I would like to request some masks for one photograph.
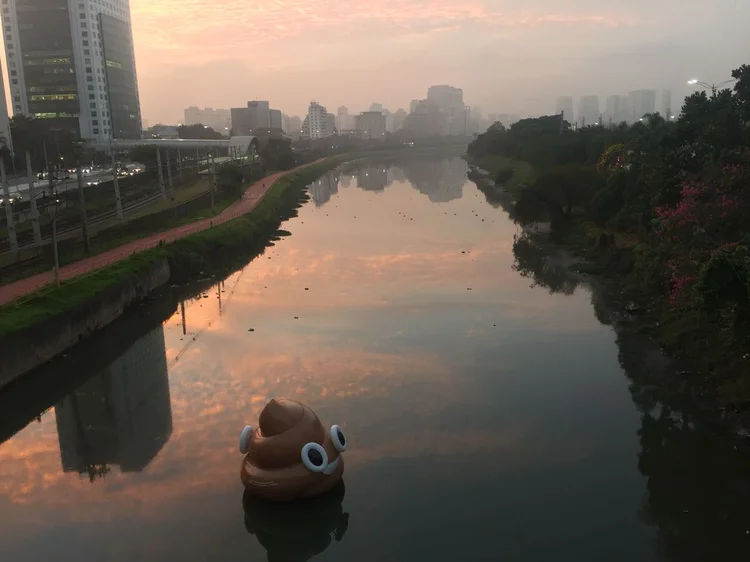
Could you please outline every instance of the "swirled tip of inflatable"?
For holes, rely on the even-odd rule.
[[[253,431],[252,426],[247,425],[249,426],[245,426],[241,433],[239,440],[239,449],[242,454],[248,454],[250,447],[250,441]]]

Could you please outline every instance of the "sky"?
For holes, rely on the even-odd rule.
[[[248,100],[263,99],[289,115],[304,115],[309,101],[317,100],[333,112],[342,104],[357,112],[377,101],[392,111],[409,107],[410,99],[423,98],[430,84],[449,84],[463,89],[465,102],[487,113],[543,114],[554,110],[557,95],[610,94],[641,88],[672,89],[676,100],[690,93],[685,80],[696,77],[709,82],[721,82],[740,64],[750,63],[750,1],[742,0],[556,0],[316,0],[130,0],[143,119],[150,124],[182,122],[184,108],[192,105],[224,108],[244,106]]]

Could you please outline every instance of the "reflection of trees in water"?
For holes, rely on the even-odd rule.
[[[647,480],[647,490],[641,513],[643,521],[656,528],[659,554],[665,560],[677,562],[694,561],[745,560],[750,546],[750,456],[746,448],[727,436],[723,436],[706,424],[705,417],[695,413],[678,398],[666,396],[648,382],[663,380],[669,376],[667,361],[655,350],[644,349],[643,341],[621,329],[617,335],[621,363],[631,381],[631,397],[641,413],[640,446],[638,469]]]
[[[598,319],[604,323],[613,325],[618,335],[619,361],[631,382],[630,389],[632,398],[641,415],[641,427],[638,433],[641,448],[637,461],[638,470],[646,479],[646,493],[640,514],[643,521],[656,529],[658,554],[661,559],[672,562],[693,562],[739,560],[747,559],[750,546],[750,452],[731,438],[722,436],[707,425],[705,418],[687,407],[694,399],[689,397],[685,402],[664,393],[653,384],[671,380],[670,363],[656,347],[635,334],[630,326],[614,321],[607,298],[602,288],[592,287],[592,304]],[[564,268],[551,265],[544,250],[526,236],[517,236],[514,242],[515,270],[553,293],[572,294],[577,284]]]
[[[455,157],[450,158],[415,160],[405,160],[397,165],[403,170],[407,180],[413,185],[416,190],[425,195],[433,202],[447,202],[461,198],[463,194],[463,186],[466,181],[467,165],[463,159]]]
[[[557,293],[572,295],[578,286],[578,281],[566,268],[551,262],[546,251],[525,234],[514,236],[513,251],[515,259],[512,269],[522,276],[532,280],[532,287],[543,286],[552,294]]]

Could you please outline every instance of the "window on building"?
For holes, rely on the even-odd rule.
[[[98,123],[99,125],[98,120],[94,119],[96,120],[92,120],[92,124],[94,125],[98,125]]]
[[[93,85],[89,85],[88,88],[89,91],[93,91],[94,90],[94,86]]]
[[[15,76],[17,75],[17,71],[13,70],[11,70],[10,73],[11,76]]]
[[[7,26],[6,24],[5,29],[6,31],[10,32],[11,30],[11,26]]]
[[[96,128],[94,130],[93,128],[93,133],[95,134],[99,134],[99,130],[100,129]]]
[[[82,31],[81,34],[82,37],[88,37],[88,32],[86,31]]]
[[[83,40],[83,43],[82,41],[83,46],[89,46],[89,42],[87,40]]]
[[[93,82],[93,76],[87,76],[87,81],[92,82]]]
[[[97,117],[97,113],[96,111],[92,111],[91,113],[92,117]]]
[[[14,78],[11,81],[13,85],[17,85],[18,84],[18,80]]]
[[[96,99],[96,95],[94,94],[89,94],[89,99]]]
[[[20,102],[21,100],[20,96],[14,96],[14,101],[16,102]]]
[[[84,49],[84,55],[90,55],[90,50],[88,49]]]
[[[85,61],[86,64],[91,64],[91,60],[90,58],[86,58]]]
[[[82,14],[79,14],[81,19],[85,19],[86,16],[85,13],[80,13]]]
[[[91,102],[90,105],[91,108],[96,108],[96,104],[95,102]]]

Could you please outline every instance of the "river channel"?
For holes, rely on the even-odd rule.
[[[513,244],[519,228],[467,178],[467,165],[458,157],[423,156],[363,164],[332,172],[310,186],[311,198],[283,228],[291,233],[229,277],[169,291],[30,376],[27,383],[0,397],[0,561],[303,560],[358,561],[746,561],[750,545],[750,461],[742,445],[709,429],[642,381],[643,370],[663,368],[664,362],[612,327],[607,309],[595,291]],[[272,397],[289,397],[309,404],[325,424],[340,424],[347,436],[344,485],[308,508],[267,511],[243,499],[237,438],[244,424],[256,425],[262,406]]]

